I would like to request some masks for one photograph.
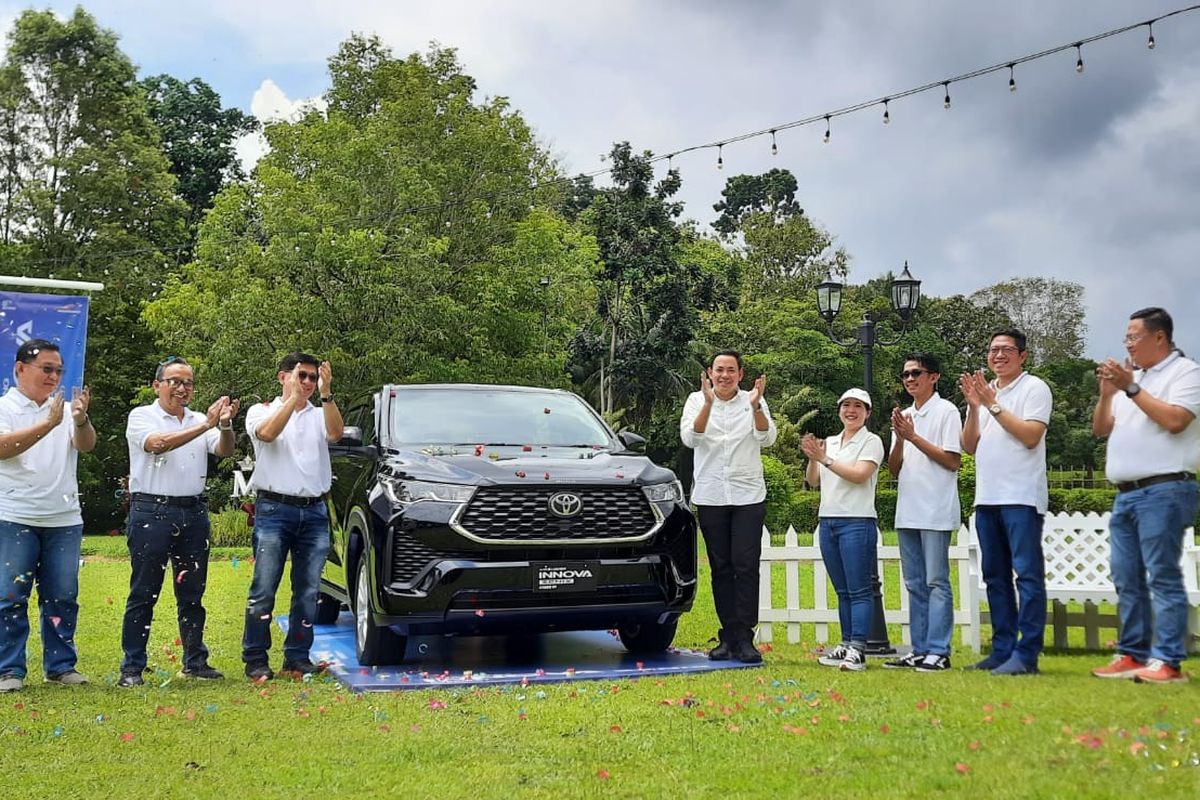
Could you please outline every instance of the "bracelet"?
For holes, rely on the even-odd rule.
[[[217,430],[225,432],[232,431],[233,427],[232,420],[228,426],[223,426],[218,423]]]

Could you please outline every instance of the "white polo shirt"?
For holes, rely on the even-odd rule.
[[[0,461],[0,519],[38,527],[62,527],[82,524],[76,475],[77,453],[71,439],[74,427],[72,413],[67,405],[61,423],[34,445],[19,455]],[[52,399],[48,399],[39,406],[13,386],[0,399],[0,433],[9,433],[27,428],[49,417]]]
[[[962,515],[958,492],[957,472],[945,468],[923,453],[912,442],[904,441],[903,446],[903,460],[897,481],[896,528],[944,531],[954,531],[960,527]],[[935,392],[918,410],[915,405],[902,412],[912,419],[917,434],[947,452],[960,453],[962,422],[958,409]]]
[[[878,477],[878,469],[874,470],[864,483],[854,483],[839,476],[822,464],[820,468],[820,494],[819,517],[876,517],[875,494]],[[877,465],[885,458],[882,440],[864,426],[843,446],[841,433],[826,438],[826,456],[835,461],[852,464],[862,461],[870,461]]]
[[[330,490],[332,479],[325,420],[322,409],[305,402],[294,412],[277,438],[270,442],[262,442],[256,435],[257,426],[277,410],[284,401],[278,396],[273,402],[256,404],[247,411],[246,430],[250,437],[255,455],[255,469],[249,485],[253,488],[302,497],[317,497]]]
[[[1046,471],[1045,433],[1034,448],[1028,448],[1006,431],[985,408],[979,408],[980,439],[975,453],[976,479],[975,505],[1023,505],[1036,507],[1038,513],[1044,515],[1048,508],[1048,487]],[[1005,411],[1012,413],[1024,420],[1034,420],[1049,426],[1052,407],[1052,394],[1047,384],[1036,376],[1024,372],[1005,387],[997,389],[997,401]]]
[[[151,404],[133,409],[128,416],[126,435],[130,459],[130,491],[170,497],[197,496],[204,491],[207,472],[207,454],[215,452],[221,434],[215,429],[211,429],[180,447],[158,454],[147,452],[144,447],[147,440],[154,433],[175,433],[207,422],[207,415],[185,408],[182,420],[168,411],[157,400]]]
[[[1169,404],[1184,408],[1194,416],[1190,423],[1181,433],[1173,434],[1153,421],[1130,399],[1121,392],[1114,396],[1112,403],[1114,426],[1107,443],[1106,458],[1106,477],[1113,482],[1131,481],[1174,472],[1196,472],[1200,465],[1200,423],[1196,418],[1200,413],[1200,365],[1175,351],[1150,369],[1136,371],[1134,377],[1145,392]]]
[[[740,390],[729,401],[715,398],[704,433],[697,433],[692,427],[704,404],[704,394],[698,391],[691,394],[685,403],[680,422],[680,433],[683,444],[694,450],[694,477],[691,500],[695,505],[748,505],[765,501],[766,489],[761,458],[761,448],[772,446],[777,436],[777,430],[764,398],[761,409],[768,420],[768,429],[762,432],[755,427],[748,391]]]

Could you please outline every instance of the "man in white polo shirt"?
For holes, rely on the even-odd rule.
[[[76,669],[77,655],[74,639],[78,613],[78,572],[83,528],[76,476],[77,453],[93,450],[97,436],[87,413],[91,397],[87,388],[75,389],[68,408],[60,386],[64,367],[59,346],[42,339],[32,339],[18,347],[14,369],[16,383],[0,400],[0,588],[0,693],[22,690],[26,673],[26,646],[29,634],[28,601],[35,582],[38,588],[44,674],[48,682],[71,686],[88,682]]]
[[[202,600],[206,586],[210,538],[209,511],[202,495],[205,485],[209,453],[224,457],[234,454],[235,438],[232,421],[240,403],[224,395],[213,402],[204,415],[188,408],[194,394],[193,370],[185,359],[172,356],[158,365],[153,384],[158,400],[130,411],[126,433],[130,459],[130,505],[127,528],[127,541],[131,565],[130,588],[123,621],[121,639],[123,655],[117,687],[128,688],[142,685],[147,662],[147,646],[155,605],[161,592],[167,562],[171,563],[180,639],[183,650],[181,677],[214,680],[224,675],[208,664],[208,651],[203,641],[206,613]]]
[[[898,482],[895,519],[905,584],[908,591],[912,652],[883,664],[884,668],[913,668],[924,673],[949,670],[954,607],[950,578],[949,552],[950,538],[962,523],[956,473],[961,463],[961,419],[958,409],[936,392],[941,368],[935,356],[917,352],[907,357],[901,374],[902,382],[915,404],[903,411],[896,407],[892,413],[893,443],[887,466]]]
[[[1110,357],[1096,369],[1101,393],[1093,415],[1093,433],[1099,437],[1107,436],[1106,475],[1118,490],[1110,519],[1111,575],[1117,592],[1120,629],[1118,652],[1110,664],[1091,671],[1095,677],[1128,678],[1147,683],[1174,683],[1188,680],[1180,668],[1187,652],[1188,602],[1180,564],[1186,529],[1194,524],[1198,502],[1196,472],[1200,465],[1200,368],[1173,346],[1173,322],[1167,311],[1153,306],[1132,314],[1124,341],[1129,358],[1123,365]]]
[[[319,580],[330,545],[330,528],[324,496],[332,484],[328,443],[339,441],[343,433],[343,419],[333,397],[331,365],[307,354],[295,352],[282,359],[276,377],[283,391],[273,402],[256,405],[247,411],[246,427],[257,459],[251,485],[256,491],[254,534],[255,566],[248,599],[243,640],[243,658],[246,675],[254,681],[266,681],[274,676],[268,662],[271,639],[270,628],[276,593],[289,552],[292,559],[292,601],[281,671],[300,676],[320,671],[308,658],[313,639],[312,626],[316,618]],[[309,400],[319,387],[320,409]]]
[[[1052,410],[1052,393],[1044,381],[1022,370],[1028,356],[1025,334],[1011,328],[992,335],[987,353],[988,364],[997,378],[989,383],[981,370],[960,376],[960,386],[969,405],[962,435],[963,451],[976,456],[975,519],[993,633],[991,654],[973,667],[1000,675],[1036,674],[1043,645],[1047,608],[1041,526],[1048,507],[1045,436]]]

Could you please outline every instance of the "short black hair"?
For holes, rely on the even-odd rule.
[[[319,368],[320,362],[316,357],[306,353],[296,351],[285,356],[281,361],[279,365],[279,371],[286,372],[291,372],[297,365],[302,364],[311,365]]]
[[[1162,331],[1165,333],[1168,343],[1173,342],[1173,319],[1165,309],[1158,307],[1148,307],[1136,311],[1130,316],[1130,320],[1140,319],[1148,332]]]
[[[25,363],[33,363],[41,351],[61,352],[59,345],[44,339],[30,339],[19,346],[16,353],[16,362]]]
[[[923,352],[913,352],[904,356],[903,362],[915,361],[924,369],[931,373],[941,374],[940,364],[937,358],[930,354]]]
[[[191,366],[187,360],[179,356],[169,356],[159,363],[156,368],[154,380],[158,381],[162,380],[166,367],[176,364],[187,366]]]
[[[1012,338],[1017,347],[1020,352],[1026,351],[1027,345],[1027,338],[1025,334],[1016,328],[1010,328],[994,331],[989,338],[989,345],[996,337],[1004,336]]]
[[[744,361],[739,351],[731,349],[724,349],[715,353],[709,361],[709,367],[715,362],[716,358],[723,356],[733,357],[736,360],[739,370],[744,370]]]

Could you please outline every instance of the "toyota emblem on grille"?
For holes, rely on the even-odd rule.
[[[579,495],[571,492],[559,492],[552,495],[548,501],[548,510],[555,516],[562,518],[570,518],[578,515],[583,510],[583,500]]]

